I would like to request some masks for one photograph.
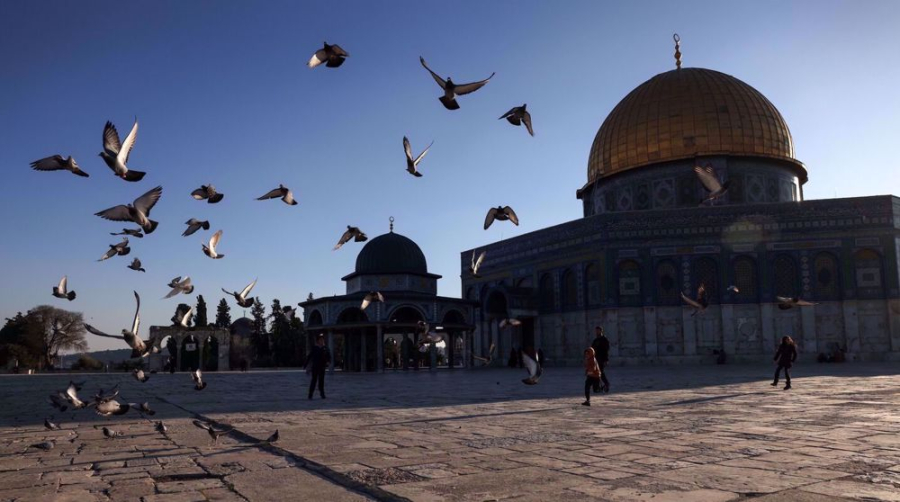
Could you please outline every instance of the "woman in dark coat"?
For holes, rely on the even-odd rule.
[[[772,386],[777,386],[781,370],[784,369],[786,383],[784,390],[791,389],[791,381],[790,370],[797,357],[797,351],[794,341],[788,336],[784,336],[780,345],[774,357],[774,361],[776,361],[777,366]]]

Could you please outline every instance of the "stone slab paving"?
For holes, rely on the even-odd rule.
[[[900,364],[801,365],[790,392],[769,386],[770,366],[612,367],[613,393],[593,396],[593,407],[581,407],[583,378],[576,368],[549,368],[538,386],[521,385],[522,370],[493,369],[375,374],[338,374],[327,377],[328,400],[306,400],[307,374],[294,371],[207,374],[208,389],[196,392],[187,374],[155,374],[143,385],[126,374],[75,375],[86,382],[83,398],[119,382],[123,402],[149,402],[170,429],[165,436],[154,431],[152,421],[133,413],[107,420],[87,410],[51,414],[64,430],[47,432],[41,423],[53,411],[45,400],[52,390],[66,387],[70,375],[0,376],[0,500],[154,501],[201,500],[418,500],[427,501],[542,500],[677,501],[719,502],[748,499],[763,501],[900,500]],[[190,421],[198,416],[236,429],[216,444]],[[282,439],[273,446],[259,443],[277,428]],[[53,440],[53,450],[25,449],[29,444]],[[123,436],[106,440],[100,429],[106,424]]]

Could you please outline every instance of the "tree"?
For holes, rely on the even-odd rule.
[[[270,354],[270,349],[268,335],[266,331],[266,321],[265,308],[257,296],[251,309],[251,314],[253,317],[253,343],[257,360],[264,363]]]
[[[208,327],[207,312],[207,305],[202,295],[198,295],[197,300],[197,304],[195,309],[193,321],[195,326],[199,328]]]
[[[230,308],[226,300],[224,298],[219,301],[216,315],[215,326],[218,327],[227,329],[231,326],[232,322],[230,314]]]
[[[6,323],[0,331],[0,367],[18,363],[21,368],[37,367],[40,360],[41,346],[40,341],[33,336],[29,336],[27,317],[20,312],[15,317],[6,319]]]
[[[71,368],[73,370],[86,370],[97,371],[103,369],[104,366],[103,363],[92,357],[85,354],[81,354],[75,363],[74,362]]]
[[[30,310],[25,317],[27,321],[27,329],[28,335],[40,341],[40,355],[43,366],[52,368],[60,350],[67,350],[72,349],[82,351],[87,350],[88,346],[85,337],[82,314],[63,310],[47,305],[41,305]]]

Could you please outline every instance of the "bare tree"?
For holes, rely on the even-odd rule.
[[[59,309],[48,305],[41,305],[30,310],[26,316],[28,327],[29,335],[39,342],[44,367],[54,367],[54,361],[58,356],[60,350],[73,350],[85,351],[88,347],[85,337],[82,314]]]

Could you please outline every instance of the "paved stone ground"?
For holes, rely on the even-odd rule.
[[[87,382],[83,395],[119,382],[123,401],[149,401],[170,430],[167,436],[156,433],[151,422],[131,413],[108,421],[86,410],[54,414],[64,431],[45,431],[41,422],[52,410],[45,402],[49,391],[66,386],[69,375],[0,376],[0,500],[174,500],[501,500],[724,501],[750,498],[760,501],[900,500],[900,364],[805,365],[795,368],[794,389],[786,392],[769,386],[770,366],[612,367],[613,393],[594,396],[592,408],[580,406],[583,380],[578,369],[549,369],[537,387],[519,383],[524,371],[507,369],[338,375],[327,379],[328,400],[306,400],[307,375],[299,371],[208,374],[208,389],[194,392],[188,374],[158,374],[143,385],[125,374],[77,376]],[[213,446],[206,433],[190,424],[198,416],[237,428]],[[56,441],[54,450],[22,453],[27,445],[49,439]],[[282,439],[273,447],[256,443],[278,428]],[[102,438],[103,424],[124,433],[119,439]]]

